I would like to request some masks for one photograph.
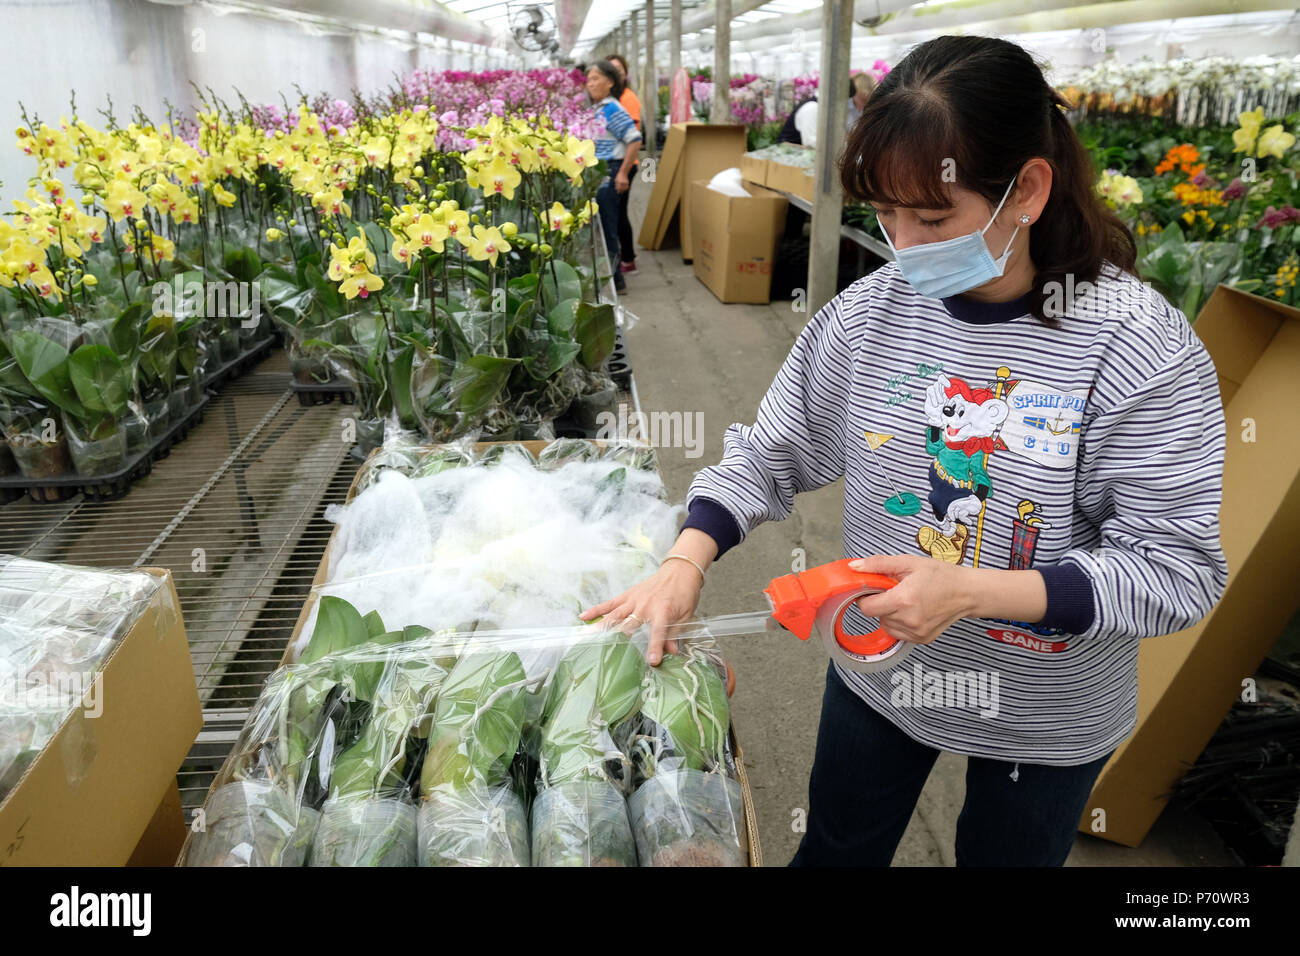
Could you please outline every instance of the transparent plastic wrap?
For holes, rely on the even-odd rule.
[[[631,866],[636,864],[635,845],[624,797],[632,782],[629,757],[614,743],[624,722],[635,717],[639,707],[645,664],[643,650],[619,632],[607,632],[572,647],[556,666],[539,729],[537,797],[532,810],[533,862],[535,866]]]
[[[394,470],[409,475],[424,454],[423,443],[415,433],[406,430],[391,428],[386,431],[383,446],[374,454],[369,456],[359,471],[355,481],[355,488],[358,493],[373,485],[385,470]]]
[[[518,654],[478,648],[470,643],[442,687],[432,722],[421,777],[422,804],[419,816],[420,865],[429,866],[527,866],[529,862],[527,819],[522,800],[512,787],[510,771],[523,731],[528,686],[543,683],[544,675],[531,682]]]
[[[411,867],[417,864],[417,810],[408,794],[390,797],[345,797],[333,798],[325,804],[311,849],[310,866],[346,866]]]
[[[697,639],[682,639],[678,654],[666,654],[658,667],[645,669],[640,717],[626,725],[620,741],[630,755],[635,792],[628,801],[640,862],[644,866],[706,865],[711,866],[744,866],[745,860],[743,801],[727,736],[730,720],[725,681],[725,666]]]
[[[350,710],[362,710],[365,719],[354,739],[347,733],[334,735],[333,742],[338,750],[329,769],[329,799],[324,803],[309,861],[314,866],[410,866],[416,861],[416,813],[410,790],[418,764],[418,754],[438,692],[454,662],[453,655],[418,644],[430,632],[417,627],[387,633],[375,614],[366,624],[370,641],[381,648],[336,655],[340,672],[348,683],[343,699]],[[391,643],[418,646],[429,655],[387,647]]]
[[[531,863],[528,816],[524,801],[510,785],[488,787],[475,785],[467,788],[439,787],[425,794],[418,815],[419,866],[501,867],[528,867]]]
[[[205,805],[202,829],[191,836],[182,860],[185,866],[305,866],[320,817],[317,811],[295,802],[294,795],[269,780],[241,779],[226,784],[212,794]]]
[[[745,866],[743,797],[740,782],[724,774],[684,769],[660,773],[643,784],[628,800],[631,825],[641,866]]]
[[[84,703],[91,709],[103,706],[97,674],[103,660],[151,602],[161,582],[148,572],[102,570],[46,563],[0,554],[0,801],[8,793],[74,708]],[[74,764],[69,774],[81,772]]]
[[[574,397],[568,411],[570,415],[578,426],[589,431],[598,431],[609,426],[617,417],[616,401],[619,390],[613,379],[603,372],[581,369],[582,380],[581,389]]]
[[[141,406],[146,423],[147,441],[152,442],[157,440],[165,434],[171,423],[169,401],[165,397],[149,401],[143,402]]]
[[[532,863],[539,867],[561,866],[580,867],[587,866],[632,867],[637,865],[636,843],[631,829],[625,797],[619,788],[603,780],[575,779],[539,791],[533,805],[532,818]]]
[[[149,424],[142,405],[133,399],[127,401],[127,409],[120,422],[120,428],[125,432],[128,456],[134,456],[144,451],[150,443]]]
[[[364,612],[378,611],[384,619],[463,631],[481,627],[533,627],[576,623],[580,610],[617,594],[651,575],[675,538],[683,509],[666,501],[662,482],[655,470],[629,466],[624,460],[644,455],[645,446],[620,446],[606,450],[591,442],[559,440],[542,449],[545,465],[517,446],[494,445],[477,455],[469,441],[421,450],[409,477],[401,472],[416,450],[400,449],[400,467],[372,467],[357,482],[365,485],[346,506],[328,508],[326,518],[338,525],[330,546],[326,579],[315,593],[340,597]],[[311,602],[297,652],[314,625],[316,606]],[[399,450],[384,448],[371,459],[396,458]]]
[[[304,337],[302,327],[288,323],[280,323],[281,327],[287,330],[290,336],[288,350],[290,370],[295,383],[305,386],[334,384],[334,370],[328,360],[326,352],[322,348],[303,345]]]
[[[365,865],[390,856],[389,840],[409,815],[411,840],[405,851],[414,863],[414,812],[408,793],[422,745],[421,726],[455,657],[442,645],[428,643],[429,632],[415,627],[388,632],[378,614],[363,616],[345,602],[327,597],[300,663],[275,671],[261,694],[204,811],[205,828],[191,835],[181,862],[190,865],[288,865],[309,861],[323,865]],[[378,806],[406,802],[410,813]]]
[[[6,427],[6,440],[11,453],[21,473],[28,478],[51,478],[71,473],[73,469],[65,434],[52,411],[42,416],[16,420]]]
[[[64,428],[71,460],[77,474],[87,476],[96,476],[110,474],[120,471],[125,465],[128,444],[126,431],[119,426],[109,436],[96,440],[90,439],[75,421],[65,414]]]

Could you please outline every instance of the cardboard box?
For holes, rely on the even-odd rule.
[[[766,186],[771,189],[789,193],[810,202],[814,201],[815,191],[815,180],[811,170],[770,160],[767,171]]]
[[[126,865],[134,867],[158,867],[174,865],[184,844],[187,833],[182,801],[177,780],[173,775],[149,825],[134,850]]]
[[[765,303],[770,301],[771,278],[778,241],[784,230],[788,201],[783,195],[746,181],[745,188],[753,194],[749,197],[731,197],[708,188],[706,179],[691,185],[693,229],[696,245],[694,259],[694,274],[724,303]]]
[[[1141,642],[1140,656],[1137,727],[1102,770],[1078,829],[1127,846],[1138,846],[1164,807],[1171,788],[1197,758],[1300,604],[1300,589],[1296,585],[1294,542],[1300,539],[1300,443],[1294,440],[1294,416],[1300,402],[1300,310],[1219,285],[1193,326],[1216,365],[1228,431],[1221,513],[1221,539],[1230,572],[1225,595],[1206,618],[1190,629]],[[1105,831],[1093,830],[1094,810],[1105,810]]]
[[[140,569],[161,579],[147,607],[101,663],[99,685],[87,688],[84,705],[72,711],[0,806],[0,865],[124,866],[142,843],[142,853],[157,857],[159,828],[172,818],[169,789],[175,790],[177,772],[202,726],[202,714],[179,602],[170,573],[164,569]]]
[[[741,158],[739,167],[744,180],[760,185],[765,185],[771,163],[768,159],[756,156],[750,153],[746,153]]]
[[[742,750],[733,725],[729,727],[729,738],[737,769],[737,776],[742,792],[748,865],[754,867],[762,866],[762,855],[757,826],[757,819],[752,792],[744,765]],[[300,613],[281,659],[280,667],[292,664],[292,649],[300,637],[321,589],[328,581],[330,555],[337,531],[332,531],[323,557],[312,583],[312,589]],[[521,445],[535,457],[550,443],[541,439],[506,443]],[[350,502],[357,493],[357,481],[361,473],[359,469],[348,490],[346,501]],[[475,452],[481,452],[492,445],[501,443],[480,442],[474,445]],[[215,780],[223,780],[227,775],[224,767]],[[605,442],[595,441],[596,446],[604,446]],[[429,445],[430,451],[440,446]],[[377,448],[372,455],[381,451]]]
[[[725,169],[738,166],[746,147],[746,127],[734,124],[719,125],[692,122],[672,124],[656,172],[655,180],[638,241],[646,249],[662,249],[673,221],[678,222],[683,261],[690,261],[693,245],[688,184],[698,179],[708,179]]]

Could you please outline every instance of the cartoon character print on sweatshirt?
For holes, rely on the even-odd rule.
[[[902,517],[925,513],[915,538],[921,550],[931,557],[960,566],[970,553],[972,567],[980,566],[984,524],[995,481],[989,470],[1018,470],[1018,459],[1030,459],[1055,470],[1075,467],[1084,411],[1090,397],[1025,379],[1012,378],[1011,370],[1004,366],[984,385],[972,385],[967,379],[945,375],[940,365],[918,370],[940,372],[925,390],[923,410],[924,448],[930,457],[925,507],[917,494],[898,491],[882,504],[887,512]],[[1010,520],[1010,549],[1005,567],[1015,570],[1031,569],[1040,534],[1052,527],[1038,502],[1020,499]],[[1034,651],[1054,654],[1066,648],[1066,642],[1051,639],[1062,631],[1022,621],[989,619],[999,626],[986,631],[990,638]],[[894,435],[866,431],[867,446],[872,454]],[[897,391],[888,404],[900,404]]]
[[[925,392],[925,449],[932,458],[927,474],[930,487],[927,499],[937,523],[921,525],[916,539],[922,551],[934,558],[953,564],[962,564],[971,538],[971,529],[980,516],[994,488],[986,466],[990,454],[1006,447],[998,437],[998,431],[1009,415],[1009,405],[990,388],[973,388],[963,379],[950,377],[941,373]]]
[[[901,517],[925,513],[916,535],[918,545],[925,554],[955,565],[963,564],[969,553],[972,566],[980,566],[983,524],[988,518],[986,505],[993,495],[999,469],[1013,475],[1023,470],[1023,458],[1052,469],[1072,469],[1076,465],[1083,413],[1091,396],[1064,391],[1050,385],[1012,376],[1012,369],[1002,366],[983,384],[944,372],[941,365],[921,366],[914,377],[909,373],[890,380],[890,406],[912,396],[895,389],[898,383],[938,372],[925,388],[921,418],[923,446],[930,459],[926,470],[928,491],[921,495],[895,487],[886,464],[875,451],[896,436],[881,432],[865,431],[866,445],[895,492],[881,504],[888,513]],[[1016,518],[1007,513],[1013,543],[1005,567],[1026,568],[1033,555],[1023,549],[1050,525],[1035,502],[1020,501]]]

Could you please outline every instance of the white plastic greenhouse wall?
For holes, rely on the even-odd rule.
[[[0,62],[3,89],[48,123],[67,113],[71,92],[76,90],[78,110],[96,124],[109,96],[123,121],[135,104],[157,120],[165,116],[165,100],[179,107],[195,105],[192,85],[232,98],[236,89],[255,104],[280,103],[282,95],[293,98],[295,84],[310,96],[323,92],[349,99],[353,88],[368,96],[415,69],[485,69],[522,66],[522,55],[499,48],[479,48],[429,35],[325,25],[281,11],[261,11],[231,4],[125,0],[29,0],[0,4],[10,38],[22,38]],[[0,176],[6,200],[23,195],[31,161],[16,150],[0,150]],[[16,102],[6,104],[10,128],[17,124]]]

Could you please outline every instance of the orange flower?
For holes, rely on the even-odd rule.
[[[1173,147],[1169,150],[1164,158],[1155,168],[1155,174],[1160,175],[1173,170],[1176,166],[1189,176],[1193,176],[1204,169],[1203,165],[1198,167],[1194,165],[1200,158],[1199,150],[1192,144],[1184,143]]]

